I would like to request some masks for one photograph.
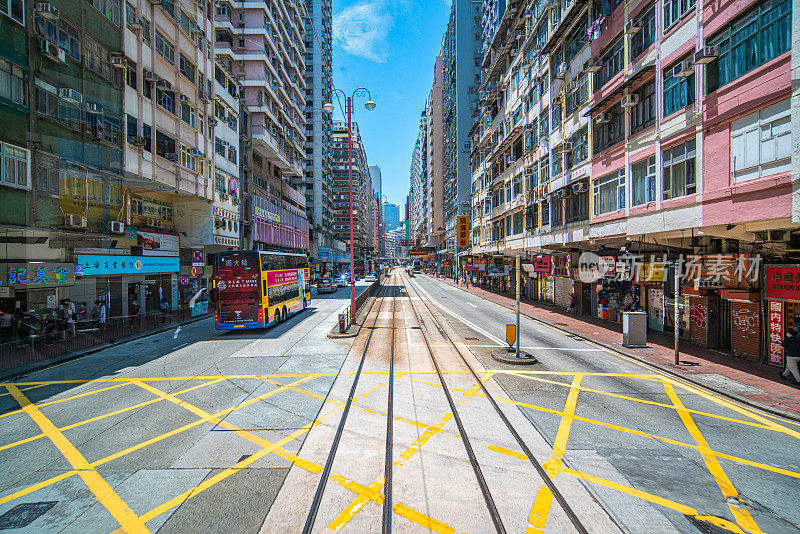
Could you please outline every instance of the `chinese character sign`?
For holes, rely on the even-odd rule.
[[[800,300],[800,266],[766,266],[766,279],[765,296],[768,298],[780,298],[796,300]]]
[[[781,344],[784,338],[784,303],[779,301],[768,301],[768,336],[767,340],[768,348],[768,361],[770,364],[782,367],[784,366],[784,352]]]
[[[457,246],[461,248],[469,247],[469,216],[457,216]]]
[[[552,276],[566,277],[570,277],[571,274],[570,269],[570,254],[555,253],[551,255],[552,271]]]
[[[61,286],[70,286],[75,284],[74,272],[75,268],[74,264],[68,263],[33,262],[29,263],[0,263],[0,287],[9,287],[17,289],[24,289],[49,288]]]

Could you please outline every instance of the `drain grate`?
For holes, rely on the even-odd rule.
[[[7,529],[12,529],[25,527],[29,525],[55,505],[59,501],[41,501],[43,502],[28,503],[20,504],[0,516],[0,530]]]

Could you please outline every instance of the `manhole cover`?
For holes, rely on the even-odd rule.
[[[45,501],[41,502],[20,504],[0,516],[0,530],[5,529],[12,529],[25,527],[29,525],[55,505],[59,501]]]

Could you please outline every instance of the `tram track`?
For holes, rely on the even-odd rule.
[[[415,319],[420,327],[427,351],[431,359],[448,402],[484,499],[489,514],[498,533],[506,533],[505,528],[470,442],[434,352],[426,325],[413,300],[419,300],[430,314],[433,325],[439,333],[456,352],[482,392],[509,431],[540,477],[577,531],[582,534],[588,534],[587,530],[572,508],[542,465],[535,457],[512,423],[501,409],[491,393],[470,364],[461,349],[444,327],[432,309],[421,296],[417,288],[412,285],[411,280],[403,276],[402,280],[406,288],[413,288],[417,298],[410,299],[411,309]]]
[[[375,331],[379,328],[377,324],[383,315],[384,307],[388,301],[391,307],[391,344],[389,356],[389,370],[385,456],[384,469],[384,494],[382,514],[382,533],[387,534],[391,531],[392,509],[392,486],[393,414],[395,342],[396,320],[396,310],[398,291],[398,286],[388,286],[381,284],[381,294],[377,297],[381,303],[369,328],[369,333],[365,342],[347,399],[342,410],[342,414],[322,471],[303,529],[303,534],[311,534],[324,496],[325,490],[330,480],[331,473],[341,438],[346,426],[351,407],[354,401],[366,359],[370,352]],[[397,276],[388,277],[387,282]],[[391,299],[387,299],[391,293]]]

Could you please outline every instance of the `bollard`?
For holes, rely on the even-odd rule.
[[[339,323],[339,333],[343,333],[342,334],[346,332],[346,326],[347,314],[343,313],[340,313],[338,317]]]

